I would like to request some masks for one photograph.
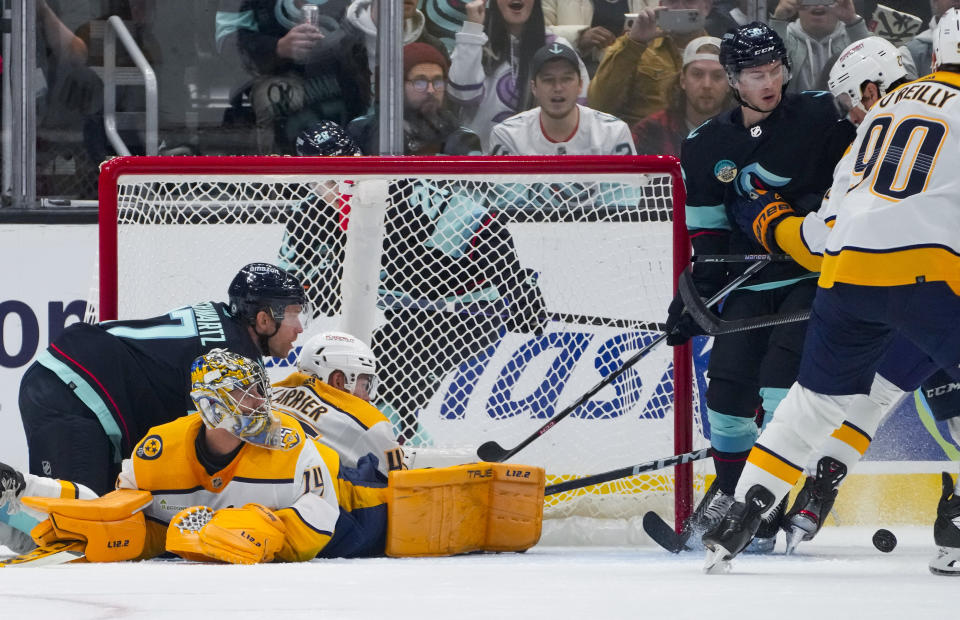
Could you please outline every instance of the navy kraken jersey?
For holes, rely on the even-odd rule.
[[[738,228],[728,210],[733,197],[746,195],[752,189],[776,190],[800,215],[819,209],[823,194],[831,186],[833,169],[856,134],[854,126],[841,117],[830,94],[825,92],[785,94],[782,102],[766,119],[749,128],[744,126],[740,106],[723,113],[694,130],[681,145],[681,161],[687,193],[686,222],[696,254],[753,254],[766,253],[762,246]],[[803,268],[793,264],[774,264],[765,268],[754,281],[788,280],[808,273]],[[723,284],[723,275],[714,272],[702,294]]]
[[[193,407],[189,397],[189,370],[195,358],[214,348],[224,348],[259,361],[260,353],[244,325],[231,316],[225,304],[217,302],[203,302],[172,311],[164,316],[140,320],[109,321],[94,325],[79,322],[71,325],[38,357],[37,362],[55,373],[99,419],[115,448],[123,455],[129,455],[134,446],[150,428],[171,421]]]

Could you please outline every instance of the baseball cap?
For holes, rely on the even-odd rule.
[[[699,60],[710,60],[719,62],[719,57],[718,53],[705,52],[697,53],[700,48],[707,45],[714,46],[719,50],[721,43],[720,38],[709,36],[703,36],[694,39],[688,43],[684,49],[682,61],[682,66],[685,67],[690,63]]]
[[[576,52],[571,48],[565,45],[554,42],[543,47],[536,51],[531,62],[531,77],[535,79],[542,67],[546,63],[554,60],[561,59],[568,61],[578,72],[580,65],[580,59]]]

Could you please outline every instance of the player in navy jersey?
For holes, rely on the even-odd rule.
[[[229,304],[207,301],[174,310],[166,315],[142,320],[109,321],[94,325],[79,323],[69,326],[26,371],[20,384],[19,405],[28,444],[30,473],[75,481],[102,495],[113,488],[122,461],[149,428],[173,420],[189,408],[189,366],[194,359],[212,349],[225,348],[256,360],[263,355],[285,357],[303,328],[301,313],[307,310],[303,288],[297,278],[267,263],[254,263],[241,268],[229,286]]]
[[[791,68],[782,39],[765,24],[755,22],[728,32],[721,41],[720,56],[739,106],[699,126],[683,142],[680,154],[687,192],[686,221],[695,254],[760,254],[768,251],[738,228],[729,207],[739,197],[761,190],[776,190],[801,214],[818,208],[824,191],[830,186],[834,166],[853,137],[854,127],[843,119],[831,95],[823,91],[784,95]],[[691,523],[695,533],[715,522],[732,502],[732,494],[748,454],[758,434],[757,414],[769,417],[796,377],[805,331],[805,322],[716,337],[709,363],[707,401],[714,460],[717,473],[716,490],[700,524]],[[810,308],[816,287],[816,276],[797,264],[781,263],[768,266],[747,285],[730,294],[722,308],[723,318],[734,319]],[[679,295],[669,307],[668,342],[675,346],[702,332],[688,315],[682,315],[684,305]],[[693,274],[700,295],[710,297],[734,274],[728,273],[727,263],[696,265]],[[777,523],[772,521],[766,536],[768,546],[774,539]]]

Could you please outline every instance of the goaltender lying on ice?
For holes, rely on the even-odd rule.
[[[116,490],[98,499],[20,498],[24,506],[47,516],[31,533],[41,548],[14,562],[38,558],[49,560],[52,552],[61,552],[61,561],[70,561],[82,554],[91,563],[145,559],[169,552],[190,560],[249,564],[276,561],[306,561],[316,557],[405,556],[435,556],[480,551],[522,551],[537,543],[541,528],[545,477],[543,468],[483,462],[444,468],[389,472],[389,483],[378,470],[374,454],[359,460],[356,469],[342,465],[336,452],[308,437],[297,419],[271,409],[267,380],[259,363],[224,350],[214,350],[196,359],[191,371],[192,397],[198,412],[151,429],[124,463]]]

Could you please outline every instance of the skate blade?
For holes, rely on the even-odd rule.
[[[734,556],[729,551],[720,545],[714,546],[707,546],[703,572],[707,574],[725,574],[731,571],[731,566],[730,559]]]
[[[785,555],[792,555],[798,546],[803,540],[807,532],[801,528],[794,526],[787,532],[786,541],[786,548]]]

